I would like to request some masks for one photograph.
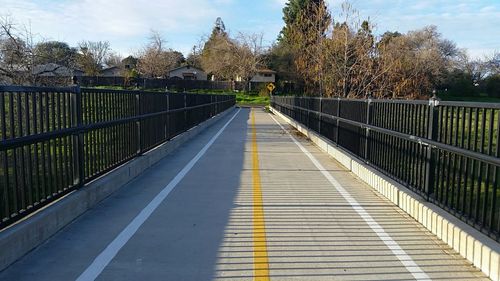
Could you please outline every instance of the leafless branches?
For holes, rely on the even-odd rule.
[[[152,30],[151,33],[148,44],[137,54],[139,59],[137,67],[140,72],[147,77],[154,78],[163,78],[168,76],[168,71],[175,67],[177,62],[178,61],[174,51],[170,49],[166,49],[165,46],[166,42],[159,32]]]

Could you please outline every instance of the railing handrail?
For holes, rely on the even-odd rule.
[[[0,85],[0,92],[10,92],[14,93],[19,92],[51,92],[49,93],[58,92],[62,92],[73,93],[77,91],[79,87],[78,86],[62,87],[52,87],[30,86],[8,85]]]
[[[75,126],[59,130],[30,135],[2,140],[0,140],[0,151],[11,149],[33,144],[55,138],[63,137],[75,134],[84,133],[90,131],[114,126],[123,124],[145,120],[153,117],[196,109],[210,106],[218,104],[226,103],[229,101],[221,101],[188,107],[184,107],[176,109],[172,109],[129,117],[89,124],[83,124],[79,126]]]
[[[271,105],[281,112],[333,142],[355,157],[421,195],[424,199],[434,203],[494,239],[500,242],[500,103],[448,102],[433,98],[427,101],[412,101],[365,99],[315,98],[287,96],[272,96]]]
[[[292,98],[308,99],[321,100],[333,100],[361,102],[368,102],[369,100],[374,103],[413,104],[423,105],[428,104],[433,98],[426,100],[396,99],[379,99],[375,97],[367,98],[352,98],[330,97],[323,97],[311,96],[313,97],[305,96],[283,96],[279,95],[275,97]],[[436,100],[438,101],[437,106],[441,105],[444,106],[469,107],[477,107],[491,109],[500,109],[500,102],[481,102],[459,101],[452,101],[442,100],[438,98]]]
[[[423,146],[431,146],[472,158],[487,163],[494,165],[500,166],[500,158],[477,152],[446,144],[435,141],[430,139],[409,134],[407,134],[388,129],[383,128],[356,121],[350,120],[345,118],[339,117],[333,115],[320,112],[314,110],[310,110],[299,106],[293,106],[287,105],[280,103],[276,103],[281,106],[286,107],[291,109],[298,108],[305,111],[314,113],[334,120],[338,120],[345,123],[357,126],[364,129],[369,129],[375,131],[392,135],[412,142],[417,143]]]
[[[235,95],[159,92],[135,90],[90,89],[77,86],[71,87],[0,86],[0,171],[0,229],[8,225],[130,160],[137,157],[183,132],[235,105]]]

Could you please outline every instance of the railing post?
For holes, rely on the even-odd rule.
[[[303,103],[304,104],[305,104],[305,108],[307,111],[307,119],[306,124],[307,128],[310,128],[311,127],[310,122],[310,100],[306,99],[308,98],[302,97]],[[305,99],[305,102],[304,101]]]
[[[210,99],[209,112],[209,117],[212,117],[213,115],[213,104],[214,106],[213,101],[213,97],[214,96],[210,95]]]
[[[367,164],[369,161],[368,157],[369,149],[369,144],[370,130],[367,126],[367,128],[365,128],[365,138],[364,157]],[[371,120],[370,119],[371,109],[372,99],[371,95],[368,95],[367,98],[366,103],[367,101],[366,120],[366,124],[369,125],[370,125]]]
[[[336,119],[336,127],[337,127],[335,139],[335,143],[338,147],[339,143],[339,139],[340,123],[339,119]],[[341,99],[340,97],[337,97],[337,108],[336,117],[340,117],[340,113]]]
[[[320,97],[319,106],[318,125],[318,131],[321,136],[321,132],[322,118],[322,97]]]
[[[434,193],[434,185],[435,175],[434,171],[436,163],[436,153],[435,148],[428,144],[426,154],[425,177],[424,190],[427,201]],[[438,116],[439,116],[439,112],[438,108],[439,104],[439,99],[434,95],[429,101],[429,106],[428,127],[427,138],[433,140],[437,140],[437,135],[439,123]]]
[[[166,94],[166,108],[167,112],[166,116],[165,131],[165,140],[169,140],[170,138],[170,108],[169,103],[170,105],[169,98],[170,96],[167,92]]]
[[[184,129],[182,130],[187,131],[189,127],[188,125],[187,110],[187,95],[186,93],[182,94],[184,95],[184,110],[183,108],[184,116]]]
[[[78,187],[83,186],[85,179],[85,173],[84,169],[85,165],[84,160],[84,132],[79,131],[75,134],[74,134],[72,138],[73,146],[73,176],[74,180],[73,184]],[[74,91],[71,95],[71,108],[72,106],[71,125],[73,127],[80,128],[83,124],[83,119],[82,96],[81,89],[79,85],[75,85]]]
[[[136,120],[137,134],[137,153],[139,156],[142,152],[141,133],[141,122],[139,119],[137,122]],[[141,113],[140,92],[137,92],[136,95],[136,116],[140,116],[141,114]]]

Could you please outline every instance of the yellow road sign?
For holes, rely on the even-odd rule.
[[[271,92],[274,92],[272,91],[276,88],[274,84],[272,83],[268,83],[267,85],[267,89]]]

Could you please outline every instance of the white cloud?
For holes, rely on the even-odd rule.
[[[226,23],[226,27],[235,34],[239,31],[265,33],[265,38],[269,44],[276,38],[283,24],[282,18],[282,9],[288,0],[182,0],[143,1],[131,0],[0,0],[1,14],[9,13],[19,22],[25,24],[30,23],[33,31],[48,39],[65,41],[74,46],[80,40],[108,40],[114,49],[126,54],[131,54],[130,50],[139,48],[147,39],[149,31],[153,28],[164,35],[170,47],[184,51],[197,44],[201,34],[209,34],[216,18],[220,16]],[[497,30],[500,25],[500,6],[493,1],[482,0],[442,0],[438,3],[434,0],[350,0],[354,7],[359,10],[362,17],[371,19],[377,26],[376,32],[380,34],[388,30],[405,32],[431,24],[437,25],[439,30],[444,36],[456,42],[459,46],[471,49],[471,53],[478,53],[482,50],[500,49],[500,45]],[[333,10],[334,18],[339,17],[341,0],[328,0],[329,7]]]
[[[468,49],[473,56],[478,56],[478,54],[491,52],[496,49],[500,49],[500,39],[498,35],[498,26],[500,26],[500,3],[494,5],[492,1],[470,0],[442,0],[438,1],[424,0],[354,0],[350,1],[359,12],[363,19],[369,17],[376,26],[375,33],[380,34],[388,30],[404,32],[421,28],[427,25],[436,25],[444,37],[457,43],[459,47]],[[334,11],[333,16],[337,17],[340,12],[340,0],[330,0],[330,6]]]
[[[108,0],[82,0],[78,1],[38,2],[26,0],[0,0],[0,4],[3,8],[2,13],[8,13],[18,22],[24,24],[30,24],[34,32],[39,34],[44,38],[52,40],[63,40],[73,45],[82,40],[107,40],[111,42],[113,47],[115,41],[125,42],[144,41],[147,37],[150,30],[154,29],[166,36],[167,41],[171,42],[180,34],[189,34],[197,31],[200,27],[205,28],[208,23],[212,23],[218,14],[217,9],[219,5],[227,5],[228,0],[219,0],[214,3],[203,0],[190,0],[178,1],[174,0],[162,1],[150,1],[146,2],[131,0],[112,1]],[[121,46],[122,51],[128,47]]]

